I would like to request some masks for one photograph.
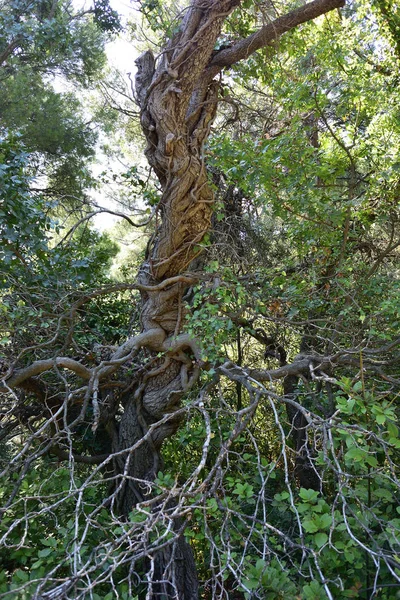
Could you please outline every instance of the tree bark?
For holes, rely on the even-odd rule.
[[[203,156],[203,145],[216,112],[219,83],[212,81],[203,86],[201,76],[211,57],[223,20],[236,4],[230,0],[216,2],[194,2],[186,15],[180,32],[170,41],[156,69],[150,52],[144,53],[137,61],[136,91],[141,108],[141,124],[147,140],[146,155],[163,188],[159,207],[160,223],[148,246],[146,259],[139,270],[138,283],[146,287],[142,294],[142,329],[143,333],[157,331],[162,344],[147,350],[154,358],[160,350],[165,355],[154,362],[153,369],[135,382],[134,391],[127,401],[120,424],[118,449],[129,448],[141,441],[151,425],[176,409],[184,392],[195,383],[198,373],[198,357],[194,340],[187,339],[177,346],[183,318],[182,296],[185,290],[185,284],[175,283],[163,290],[146,291],[162,282],[184,272],[200,252],[200,245],[210,226],[213,204],[213,193],[208,182]],[[198,586],[194,557],[190,546],[181,534],[174,543],[164,548],[154,556],[153,581],[146,592],[152,597],[162,599],[197,600]],[[153,481],[159,469],[161,444],[176,431],[180,422],[180,418],[173,418],[155,429],[150,439],[139,446],[120,467],[128,477],[120,495],[121,512],[128,514],[136,503],[144,499],[150,488],[145,483]],[[174,529],[178,532],[181,524],[177,522]]]
[[[150,494],[151,485],[160,467],[160,453],[163,441],[175,433],[180,423],[180,418],[173,415],[183,394],[193,386],[198,376],[200,359],[195,341],[181,334],[184,312],[182,304],[185,283],[175,281],[160,288],[160,284],[184,273],[201,251],[201,244],[210,227],[213,205],[213,193],[208,181],[203,152],[203,145],[208,136],[217,109],[219,84],[213,78],[223,67],[248,57],[251,53],[275,40],[283,33],[301,23],[342,5],[344,0],[316,0],[277,20],[278,28],[274,23],[235,45],[231,50],[216,53],[214,49],[224,21],[241,0],[193,0],[185,14],[179,30],[167,44],[157,63],[149,50],[137,59],[136,92],[141,109],[141,124],[147,143],[145,154],[161,185],[162,194],[158,209],[159,223],[148,245],[146,258],[140,268],[137,280],[141,287],[142,330],[140,346],[150,358],[151,367],[136,380],[126,401],[119,429],[117,446],[119,450],[136,447],[135,452],[127,452],[118,469],[125,477],[119,498],[121,510],[125,515]],[[194,558],[189,545],[178,535],[177,540],[153,556],[153,583],[149,583],[148,596],[160,599],[196,600],[199,596]],[[173,416],[158,426],[153,426],[168,413]],[[177,522],[174,531],[179,532],[181,524]]]

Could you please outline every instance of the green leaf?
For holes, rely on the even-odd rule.
[[[319,523],[321,528],[328,528],[331,526],[332,522],[332,516],[329,514],[326,513],[319,516]]]
[[[317,532],[319,528],[315,521],[312,519],[305,519],[303,523],[303,526],[306,532],[309,533],[313,533]]]
[[[391,438],[395,438],[398,437],[399,433],[398,427],[392,422],[390,421],[387,422],[387,427],[388,433],[389,433]]]
[[[15,571],[14,576],[17,579],[22,582],[27,582],[29,579],[29,574],[21,569],[17,569],[17,571]]]
[[[320,532],[321,533],[317,533],[314,537],[315,542],[318,548],[321,548],[328,540],[328,536],[326,533]]]
[[[317,502],[319,496],[319,492],[314,490],[310,489],[301,488],[299,492],[299,496],[304,500],[308,502],[313,503]]]
[[[361,462],[365,460],[366,454],[365,450],[356,446],[354,446],[348,450],[345,455],[346,459],[352,461],[357,462]]]

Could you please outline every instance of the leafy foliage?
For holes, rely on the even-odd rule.
[[[130,263],[123,270],[123,283],[112,280],[109,269],[119,248],[112,239],[87,227],[89,175],[86,168],[94,148],[94,130],[83,126],[76,97],[51,91],[40,73],[59,70],[85,84],[98,73],[103,60],[93,47],[105,31],[118,31],[119,20],[106,1],[94,4],[94,21],[70,22],[64,3],[35,3],[31,18],[21,19],[27,5],[16,2],[3,10],[1,18],[10,25],[1,42],[5,50],[17,38],[19,51],[7,56],[0,153],[2,293],[1,343],[4,351],[0,440],[3,454],[0,593],[9,598],[141,598],[153,593],[150,586],[171,576],[169,567],[157,574],[160,557],[172,547],[184,564],[182,541],[189,542],[197,562],[201,598],[270,599],[398,598],[400,582],[399,453],[399,219],[400,161],[399,96],[395,14],[388,13],[388,3],[376,2],[374,13],[363,1],[305,25],[233,66],[221,81],[220,111],[204,152],[216,198],[213,229],[196,242],[196,252],[204,254],[190,268],[189,280],[140,286],[146,262],[133,284]],[[161,395],[155,375],[167,378],[173,372],[169,397],[176,395],[176,411],[165,411],[158,420],[139,410],[129,426],[143,434],[135,444],[117,445],[127,407],[138,406],[142,389]],[[276,16],[274,7],[245,1],[226,21],[213,53],[235,43]],[[157,219],[167,211],[156,184],[135,164],[120,174],[102,173],[103,184],[111,185],[119,178],[128,185],[130,202],[142,198]],[[155,297],[161,306],[174,284],[180,286],[179,300],[165,316],[170,345],[157,352],[136,343],[147,320],[153,332],[159,326],[147,307]],[[141,8],[156,38],[175,35],[178,22],[168,6],[147,1]],[[50,155],[55,160],[46,175],[54,194],[31,190],[41,167]],[[81,211],[77,220],[70,219],[71,233],[63,238],[64,194],[76,198],[68,206]],[[137,479],[137,497],[129,513],[121,509],[128,482]],[[14,104],[30,78],[35,92],[27,101],[27,118]],[[38,368],[22,387],[8,385],[24,368]],[[162,460],[157,446],[162,428],[175,432],[177,421],[182,427],[164,441]],[[173,355],[173,344],[188,338],[197,342]],[[150,456],[151,469],[145,478],[135,474]],[[197,369],[199,378],[190,387],[188,374]]]

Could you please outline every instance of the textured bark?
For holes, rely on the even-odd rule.
[[[180,29],[168,43],[157,62],[149,50],[137,59],[136,92],[141,109],[141,124],[147,143],[145,154],[162,187],[162,195],[158,209],[159,224],[148,246],[145,260],[140,268],[137,282],[141,286],[142,318],[142,333],[136,348],[143,348],[152,359],[150,368],[134,382],[130,396],[126,399],[117,442],[118,449],[136,448],[134,452],[127,453],[118,470],[128,476],[120,495],[121,510],[126,514],[150,492],[146,481],[151,482],[159,469],[161,444],[177,430],[181,421],[174,414],[182,396],[196,381],[199,370],[199,358],[195,342],[181,333],[183,318],[182,297],[185,291],[185,283],[175,278],[187,270],[200,251],[199,245],[210,228],[213,205],[213,193],[208,181],[203,155],[203,145],[208,136],[217,108],[219,83],[212,78],[224,67],[244,58],[298,24],[343,4],[343,0],[317,0],[283,17],[227,51],[216,53],[214,49],[224,21],[241,0],[193,0],[182,21]],[[195,600],[199,595],[193,554],[182,536],[177,541],[157,554],[155,558],[154,582],[150,589],[153,598]],[[159,426],[153,426],[167,414],[174,416]],[[176,523],[175,531],[180,532],[181,523]]]
[[[300,488],[311,489],[321,492],[322,483],[313,461],[315,454],[308,441],[307,430],[308,423],[303,413],[287,402],[286,409],[289,422],[291,425],[291,437],[295,454],[295,463],[294,474],[297,479]],[[284,380],[284,393],[285,397],[297,400],[295,391],[298,384],[298,378],[294,376],[287,376]]]
[[[181,30],[170,43],[155,70],[151,53],[147,52],[139,58],[136,85],[137,96],[142,108],[141,122],[147,141],[146,155],[161,184],[163,192],[159,208],[161,222],[148,247],[146,260],[139,269],[138,282],[147,288],[184,272],[199,252],[198,246],[209,229],[212,215],[213,194],[208,182],[202,154],[202,147],[216,112],[218,84],[213,82],[201,91],[202,101],[194,105],[191,101],[193,93],[199,98],[198,80],[210,59],[224,17],[234,6],[234,2],[223,0],[222,2],[194,3],[184,20]],[[164,350],[170,345],[171,349],[136,385],[134,392],[126,404],[119,431],[119,448],[129,448],[143,437],[150,426],[177,407],[182,395],[196,380],[198,371],[196,347],[190,339],[181,339],[182,343],[177,345],[175,339],[180,332],[183,318],[182,301],[185,286],[178,282],[162,290],[142,291],[142,332],[160,330]],[[196,600],[198,596],[198,585],[192,549],[181,535],[175,543],[159,552],[155,557],[154,581],[150,589],[152,597],[163,599]],[[129,457],[130,464],[119,465],[129,476],[141,481],[152,480],[159,469],[161,443],[177,430],[180,418],[173,418],[154,431],[153,435]],[[121,508],[126,515],[148,492],[145,484],[130,480],[124,486],[121,498]],[[175,523],[178,532],[180,524]]]
[[[303,412],[288,402],[286,405],[286,410],[289,423],[291,427],[290,436],[295,454],[295,461],[294,474],[301,488],[312,489],[317,491],[321,491],[321,480],[315,467],[313,460],[315,453],[311,447],[308,438],[307,430],[308,422]],[[272,357],[278,359],[280,364],[281,369],[288,366],[287,359],[287,354],[284,348],[276,343],[273,338],[267,338],[265,357]],[[285,398],[291,399],[298,402],[296,390],[299,382],[299,373],[288,373],[283,380],[283,389]]]
[[[141,108],[141,124],[147,140],[146,155],[160,182],[163,192],[159,207],[160,223],[147,249],[147,258],[139,270],[138,283],[142,286],[142,332],[159,332],[159,344],[150,348],[153,353],[167,350],[165,357],[157,362],[155,367],[137,382],[131,397],[127,402],[120,426],[119,448],[129,448],[145,435],[150,425],[161,419],[177,407],[183,393],[192,386],[198,375],[198,357],[194,341],[179,336],[183,318],[182,297],[186,287],[180,281],[160,290],[157,284],[184,272],[199,253],[199,245],[210,227],[213,204],[213,193],[208,182],[202,149],[216,111],[218,96],[218,83],[212,81],[202,86],[202,76],[211,58],[223,21],[238,2],[230,0],[221,0],[217,2],[194,2],[183,20],[181,29],[168,44],[157,66],[151,53],[146,51],[137,61],[136,92]],[[173,434],[179,425],[179,419],[172,419],[155,430],[149,441],[144,442],[130,460],[129,475],[142,480],[153,479],[158,467],[158,456],[163,440]],[[141,492],[130,485],[131,491],[124,490],[123,508],[126,513],[141,496]],[[176,339],[182,341],[177,346]]]

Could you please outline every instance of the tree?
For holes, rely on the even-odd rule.
[[[387,322],[387,340],[371,335],[376,345],[361,343],[349,310],[351,275],[340,281],[347,267],[364,274],[362,261],[350,262],[357,245],[366,244],[376,256],[367,272],[370,278],[398,246],[393,208],[397,178],[394,173],[381,215],[374,215],[373,193],[362,207],[356,201],[365,194],[366,136],[355,152],[347,138],[356,132],[345,128],[345,108],[356,113],[346,78],[324,68],[324,54],[299,58],[289,77],[304,69],[309,91],[311,110],[298,109],[287,133],[283,115],[266,134],[272,146],[250,140],[241,162],[229,175],[229,150],[220,138],[211,149],[213,183],[207,172],[204,150],[221,96],[218,75],[270,46],[275,50],[280,36],[343,5],[339,1],[316,0],[277,17],[268,5],[262,19],[257,12],[246,22],[237,2],[222,0],[213,3],[191,2],[156,60],[149,50],[137,60],[136,93],[141,109],[141,124],[147,141],[146,156],[161,186],[157,224],[135,283],[117,284],[82,294],[59,313],[52,342],[52,358],[45,356],[47,341],[23,352],[24,364],[10,365],[4,377],[3,392],[23,389],[45,403],[47,412],[25,416],[25,423],[38,422],[25,447],[41,458],[50,454],[85,465],[98,464],[76,488],[75,523],[65,528],[74,531],[64,562],[59,558],[57,536],[52,535],[38,562],[52,553],[58,559],[51,571],[39,573],[35,589],[22,572],[16,589],[34,590],[35,597],[88,597],[97,593],[119,594],[117,576],[127,585],[126,594],[150,598],[199,598],[194,556],[188,541],[188,521],[193,520],[193,545],[199,557],[206,552],[201,535],[211,544],[212,596],[285,597],[333,598],[334,577],[328,563],[337,559],[332,547],[355,558],[354,577],[345,593],[356,595],[359,589],[360,552],[366,552],[369,574],[372,561],[395,581],[399,580],[394,553],[398,543],[398,523],[372,511],[370,469],[376,469],[390,502],[394,491],[385,487],[395,476],[392,463],[398,442],[392,403],[373,401],[375,389],[364,386],[366,369],[393,385],[399,384],[386,357],[397,344],[391,337],[394,321]],[[208,276],[200,270],[202,253],[210,240],[215,187],[218,202],[236,215],[239,257],[255,227],[246,230],[240,203],[251,192],[248,174],[254,163],[261,168],[253,175],[252,187],[277,197],[273,218],[264,214],[263,228],[274,232],[276,218],[284,215],[287,236],[296,236],[302,263],[284,243],[292,285],[283,284],[282,264],[269,270],[270,282],[243,284],[244,279],[228,268],[222,285],[218,265],[210,263]],[[65,355],[79,311],[107,293],[132,289],[140,291],[140,330],[117,347],[95,357]],[[193,405],[204,420],[204,441],[182,483],[167,471],[174,436],[190,410],[182,400],[199,391]],[[257,447],[254,454],[246,453],[247,471],[241,466],[239,444],[249,447],[254,436],[249,427],[263,398],[272,406],[262,425],[278,429],[283,449],[269,452],[284,463],[283,484],[269,500],[264,481],[272,488],[270,463]],[[296,330],[288,344],[300,343],[300,354],[289,364],[283,344],[258,325],[257,320],[285,321],[293,304]],[[238,363],[211,354],[206,341],[221,330],[218,311],[223,312],[223,323],[236,333]],[[264,344],[265,357],[279,360],[278,368],[243,368],[240,334]],[[215,396],[222,377],[236,385],[236,412],[223,409],[233,389],[229,387],[216,413],[205,406]],[[289,482],[288,456],[285,449],[292,434],[301,488],[296,500]],[[24,447],[14,460],[19,477],[8,493],[11,508],[28,468]],[[276,407],[277,395],[265,383],[283,380],[283,402],[286,406],[289,430],[286,434]],[[238,455],[237,476],[217,494],[233,447]],[[368,219],[387,235],[387,243],[379,249],[368,240]],[[372,121],[365,102],[355,118],[358,133]],[[91,481],[111,483],[103,501],[94,496]],[[54,511],[58,493],[52,488],[41,494],[48,504],[43,513]],[[6,523],[5,540],[25,521],[12,515]],[[67,516],[75,497],[75,490],[63,495],[63,514]],[[359,301],[358,323],[365,321],[368,290]],[[298,590],[302,564],[306,565],[312,579]],[[288,148],[296,142],[299,168],[291,166]],[[99,545],[100,533],[107,530],[111,513],[111,541]],[[356,509],[361,497],[371,513],[365,520]],[[343,486],[356,498],[348,514]],[[279,515],[272,524],[264,515],[269,504]],[[253,69],[259,77],[263,56],[254,55]],[[258,431],[265,450],[277,443]],[[326,297],[333,286],[340,311]],[[67,343],[59,334],[63,321],[68,322]],[[253,549],[237,560],[241,542]],[[321,253],[315,239],[326,226]],[[71,484],[65,471],[59,476],[65,489]],[[323,461],[332,463],[331,471],[322,477]],[[251,509],[256,481],[259,489],[255,510]],[[85,336],[84,330],[76,332],[74,349]],[[338,424],[334,396],[344,417]],[[358,382],[351,379],[352,368],[361,372]],[[202,530],[199,524],[202,510],[208,515]],[[228,519],[238,519],[231,531],[225,523]],[[367,578],[367,593],[378,585]],[[80,521],[97,522],[92,531]],[[322,206],[330,207],[325,219],[320,216]],[[193,418],[193,435],[202,429]],[[99,430],[107,439],[99,449]],[[389,394],[388,388],[378,386],[378,394]],[[374,188],[374,175],[369,174],[369,190]],[[220,447],[211,443],[218,430]],[[133,589],[133,573],[138,574],[139,584]],[[363,477],[368,483],[361,490],[356,489]],[[312,60],[319,64],[313,81]],[[334,537],[344,529],[347,533],[344,539]],[[301,230],[299,220],[312,224]],[[318,401],[327,405],[316,413]],[[367,424],[374,417],[376,430]],[[309,255],[299,247],[309,245]],[[303,206],[301,193],[308,192]],[[372,414],[365,407],[371,400]]]
[[[57,92],[53,85],[54,78],[63,79],[87,89],[97,81],[105,65],[104,44],[112,33],[120,29],[119,21],[106,2],[97,3],[86,10],[73,10],[69,2],[44,2],[40,0],[18,0],[0,4],[0,79],[2,90],[0,106],[0,126],[3,136],[6,131],[18,132],[32,158],[31,165],[37,175],[42,175],[41,188],[46,181],[51,195],[82,196],[84,188],[91,183],[87,165],[93,157],[99,123],[95,116],[89,121],[83,115],[84,109],[78,95],[71,92]]]
[[[0,40],[0,65],[10,77],[18,68],[26,66],[40,73],[53,73],[57,71],[70,78],[75,78],[87,84],[95,76],[104,60],[103,48],[104,42],[99,32],[112,32],[119,31],[121,27],[118,16],[109,6],[107,0],[96,1],[93,7],[86,10],[74,11],[68,1],[48,2],[44,0],[15,0],[1,3],[1,13],[2,32]],[[93,20],[86,17],[90,14],[95,15]]]

